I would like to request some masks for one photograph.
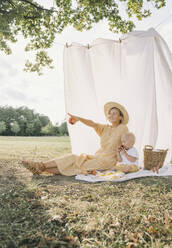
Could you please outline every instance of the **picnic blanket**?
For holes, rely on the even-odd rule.
[[[164,177],[168,176],[172,176],[172,164],[166,164],[168,165],[164,165],[161,169],[160,168],[158,173],[148,170],[140,169],[139,171],[132,173],[125,174],[123,173],[111,171],[101,172],[101,171],[99,172],[95,175],[90,174],[86,175],[80,174],[75,176],[75,179],[78,180],[83,180],[89,182],[98,182],[105,181],[120,182],[129,180],[137,178],[153,176],[160,177],[160,176]]]

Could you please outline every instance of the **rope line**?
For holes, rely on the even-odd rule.
[[[156,30],[157,28],[158,27],[164,23],[164,21],[165,23],[167,19],[168,20],[172,15],[172,13],[163,20],[162,19],[162,23],[161,21],[155,28]]]

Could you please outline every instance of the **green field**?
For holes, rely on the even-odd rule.
[[[39,160],[53,158],[56,156],[63,155],[63,154],[71,152],[71,148],[68,136],[64,137],[6,137],[0,136],[0,158],[3,159],[21,160],[22,157],[33,159],[37,159],[38,158]]]
[[[37,247],[68,247],[97,248],[105,247],[109,248],[128,247],[126,248],[139,247],[165,248],[172,247],[172,177],[164,178],[143,178],[121,183],[97,183],[91,184],[77,181],[72,177],[68,177],[57,175],[33,175],[22,165],[21,160],[24,158],[28,159],[45,160],[60,156],[71,152],[70,142],[68,137],[0,137],[0,248]]]

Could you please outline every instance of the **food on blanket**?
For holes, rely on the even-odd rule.
[[[100,173],[96,175],[99,175],[97,176],[103,177],[106,175],[104,173]]]
[[[124,172],[118,171],[105,171],[104,173],[97,171],[96,172],[98,173],[94,176],[98,177],[102,177],[107,180],[115,180],[120,178],[124,176],[125,174]]]
[[[113,172],[113,174],[112,172],[110,176],[109,174],[109,180],[114,180],[119,179],[125,175],[125,173],[121,172]]]
[[[115,180],[118,179],[118,176],[113,176],[112,175],[111,180]]]
[[[107,176],[113,175],[113,172],[107,172],[106,175]]]
[[[125,175],[125,173],[120,171],[116,171],[118,172],[115,172],[111,175],[114,176],[121,177]]]
[[[93,175],[97,175],[98,172],[95,170],[93,170],[92,173]]]

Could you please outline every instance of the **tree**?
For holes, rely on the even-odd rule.
[[[34,110],[28,108],[23,106],[24,107],[15,108],[7,106],[1,107],[0,105],[0,122],[4,122],[6,127],[2,134],[5,135],[14,135],[14,133],[18,135],[19,136],[33,135],[40,136],[41,134],[41,128],[47,125],[50,121],[48,117],[34,112]],[[20,128],[19,132],[16,133],[12,131],[12,125],[16,122],[17,122]]]
[[[61,136],[64,135],[62,136],[66,135],[69,135],[68,131],[67,124],[68,123],[64,122],[58,127],[59,132]]]
[[[0,134],[1,134],[6,131],[6,125],[4,121],[0,121]]]
[[[16,122],[18,121],[13,121],[15,122],[11,123],[11,130],[15,135],[20,131],[20,127],[18,123]]]
[[[54,127],[50,121],[45,127],[42,127],[41,132],[41,134],[46,135],[46,136],[51,135],[49,136],[55,135],[54,131]]]
[[[61,32],[69,25],[80,31],[91,29],[94,24],[102,20],[107,20],[109,28],[112,32],[118,32],[125,33],[134,29],[135,25],[133,21],[129,18],[136,17],[139,21],[151,15],[151,9],[149,3],[151,3],[156,9],[160,9],[166,5],[166,0],[80,0],[76,1],[72,0],[55,0],[56,6],[47,9],[40,5],[37,0],[0,0],[0,21],[1,25],[0,38],[0,49],[7,54],[11,54],[11,50],[8,44],[9,42],[17,42],[17,34],[22,34],[24,38],[29,38],[30,41],[24,50],[28,51],[32,50],[36,52],[35,58],[35,62],[33,65],[30,61],[26,61],[25,68],[26,71],[37,72],[41,75],[41,71],[44,66],[52,67],[52,60],[45,51],[52,46],[56,34]],[[127,19],[121,18],[120,5],[121,5],[126,9]],[[50,4],[53,1],[49,1]]]
[[[46,126],[50,121],[48,116],[40,115],[39,118],[40,122],[41,120],[42,127]]]
[[[18,108],[18,111],[19,115],[17,120],[20,127],[20,131],[19,135],[21,136],[25,136],[26,134],[27,122],[27,118],[25,117],[26,116],[20,113],[20,108]]]
[[[6,130],[4,131],[3,135],[10,135],[12,134],[11,127],[11,123],[13,123],[16,119],[17,121],[17,114],[16,109],[11,108],[13,107],[6,106],[5,107],[1,107],[0,110],[0,121],[4,121],[6,126]]]
[[[54,126],[54,132],[55,136],[61,136],[59,129],[59,123],[57,122]]]
[[[42,125],[41,120],[40,122],[39,118],[38,118],[34,120],[34,131],[33,135],[35,136],[39,136],[41,131]]]
[[[26,126],[25,135],[29,136],[33,136],[34,130],[34,123],[30,122],[32,123],[27,123]]]

